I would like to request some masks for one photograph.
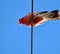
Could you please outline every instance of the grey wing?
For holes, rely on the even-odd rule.
[[[39,14],[48,13],[48,11],[42,11],[44,12],[40,12]]]
[[[48,11],[45,11],[41,12],[37,12],[36,15],[47,13],[48,13]]]

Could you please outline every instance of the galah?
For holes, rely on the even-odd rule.
[[[46,11],[33,13],[33,26],[38,26],[47,21],[52,20],[60,20],[60,16],[58,12],[60,11],[56,10],[50,12]],[[19,19],[19,23],[24,25],[31,26],[32,13],[29,14]]]

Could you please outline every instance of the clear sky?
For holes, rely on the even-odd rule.
[[[18,22],[19,18],[21,18],[31,12],[31,0],[0,0],[0,54],[30,54],[30,27],[28,27],[24,25],[20,25]],[[34,28],[34,54],[60,54],[60,20],[55,20],[53,21],[49,21],[39,26]],[[34,0],[34,12],[46,11],[50,11],[49,12],[56,9],[60,10],[60,0]]]

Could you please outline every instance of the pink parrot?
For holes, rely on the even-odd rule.
[[[33,26],[37,26],[47,21],[52,20],[59,20],[60,18],[60,16],[58,12],[60,11],[57,10],[55,10],[50,12],[46,11],[33,13]],[[29,14],[19,19],[19,23],[22,24],[29,26],[31,26],[32,13]]]

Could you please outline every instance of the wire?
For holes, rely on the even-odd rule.
[[[34,0],[32,0],[31,5],[31,11],[32,15],[31,22],[31,54],[33,54],[33,35],[34,37],[33,32],[33,8]]]
[[[33,26],[31,26],[31,54],[33,54]]]

